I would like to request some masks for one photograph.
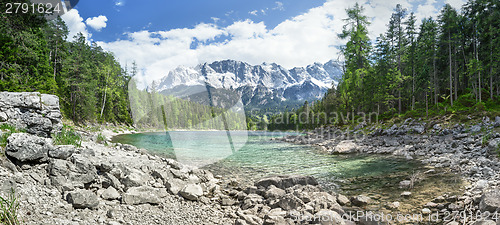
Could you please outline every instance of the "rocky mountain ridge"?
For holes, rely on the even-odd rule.
[[[285,102],[300,101],[310,101],[320,99],[332,85],[337,85],[342,75],[341,64],[332,60],[323,64],[321,63],[315,63],[306,67],[297,67],[289,70],[275,63],[264,63],[260,65],[251,65],[247,63],[233,60],[224,60],[201,64],[194,67],[187,67],[181,66],[168,73],[160,82],[153,85],[157,91],[164,94],[184,97],[195,94],[198,91],[203,91],[207,85],[215,89],[233,90],[235,94],[241,97],[244,105],[256,106],[261,105],[270,105],[274,106],[279,105]],[[185,89],[194,90],[186,92]],[[149,89],[154,88],[150,86]]]

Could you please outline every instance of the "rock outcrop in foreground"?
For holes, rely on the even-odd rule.
[[[34,134],[43,137],[50,137],[51,134],[59,132],[63,126],[61,120],[62,116],[60,112],[59,103],[59,99],[56,95],[42,94],[35,92],[0,92],[0,124],[6,123],[17,127],[18,129],[22,129],[31,134]]]

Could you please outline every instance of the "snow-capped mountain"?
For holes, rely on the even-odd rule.
[[[216,90],[231,90],[238,93],[246,106],[264,106],[268,107],[275,104],[279,105],[286,102],[310,101],[320,99],[328,89],[337,84],[343,74],[339,63],[333,60],[323,64],[319,63],[315,63],[304,68],[298,67],[288,70],[281,66],[274,63],[269,64],[265,63],[254,66],[244,62],[229,60],[201,64],[195,67],[187,67],[181,66],[168,73],[158,84],[157,89],[160,93],[186,97],[193,93],[205,90],[207,85]]]

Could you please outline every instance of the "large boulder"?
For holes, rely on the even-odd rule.
[[[34,162],[38,163],[42,162],[46,162],[48,158],[48,152],[54,148],[52,145],[51,139],[44,138],[25,133],[15,133],[11,134],[7,141],[8,143],[6,147],[6,155],[11,157],[21,162]]]
[[[72,156],[73,162],[65,160],[57,159],[51,159],[47,167],[47,171],[52,184],[61,191],[70,191],[76,188],[84,188],[86,184],[94,182],[97,177],[97,173],[95,167],[91,166],[86,160],[79,155]]]
[[[362,195],[357,195],[359,196],[352,197],[351,200],[352,205],[360,207],[364,207],[365,206],[371,202],[371,199],[369,197]]]
[[[53,134],[59,132],[62,128],[62,115],[59,106],[59,99],[56,95],[41,94],[37,92],[0,92],[0,123],[5,123],[13,125],[19,129],[23,129],[32,134],[43,137],[49,137]]]
[[[297,185],[318,185],[317,181],[314,177],[310,176],[292,175],[285,175],[283,176],[276,176],[272,177],[264,178],[258,181],[253,184],[257,187],[261,187],[266,189],[272,185],[276,187],[281,189],[285,189]]]
[[[489,211],[490,212],[500,212],[500,189],[495,189],[486,192],[482,195],[479,206],[480,210],[483,212]]]
[[[488,148],[491,153],[494,154],[499,154],[500,148],[500,138],[496,138],[491,140],[490,140],[488,144]]]
[[[189,200],[197,201],[196,200],[203,195],[203,190],[201,186],[197,184],[187,184],[179,193],[180,195]]]
[[[314,215],[314,219],[315,217],[321,225],[342,225],[346,224],[341,215],[340,216],[337,212],[330,210],[325,209],[321,210]]]
[[[349,154],[357,152],[360,147],[352,140],[346,140],[342,141],[334,147],[333,151],[331,152],[334,154]]]
[[[74,208],[95,208],[99,205],[99,201],[97,195],[95,195],[92,191],[79,189],[68,193],[65,199],[69,202],[68,203],[72,204]]]
[[[141,186],[139,187],[132,187],[127,190],[127,192],[122,195],[122,202],[126,204],[132,205],[145,204],[159,204],[160,202],[160,198],[164,197],[167,195],[166,190],[153,188],[149,186]]]
[[[64,159],[68,159],[75,151],[75,146],[71,145],[59,145],[54,148],[50,149],[49,150],[48,154],[50,158]]]
[[[125,176],[121,179],[121,183],[127,188],[141,186],[147,184],[147,183],[149,179],[149,175],[146,174],[139,170],[133,168],[128,170],[126,176]]]

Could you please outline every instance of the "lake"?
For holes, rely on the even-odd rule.
[[[227,178],[237,178],[241,183],[249,184],[260,178],[272,175],[285,174],[311,175],[315,177],[324,189],[350,195],[365,194],[381,201],[399,201],[407,204],[409,208],[415,208],[415,203],[425,202],[437,194],[458,192],[463,185],[461,180],[457,175],[438,170],[434,173],[424,175],[429,169],[416,160],[410,160],[388,155],[333,155],[327,154],[312,146],[306,145],[299,145],[271,140],[273,138],[296,134],[258,131],[251,132],[241,131],[170,131],[168,132],[143,133],[120,135],[113,138],[113,142],[129,144],[146,149],[151,153],[175,159],[182,163],[207,169],[217,175],[221,175]],[[399,189],[399,182],[417,173],[424,178],[414,187],[414,198],[401,200],[399,195],[403,190]]]

